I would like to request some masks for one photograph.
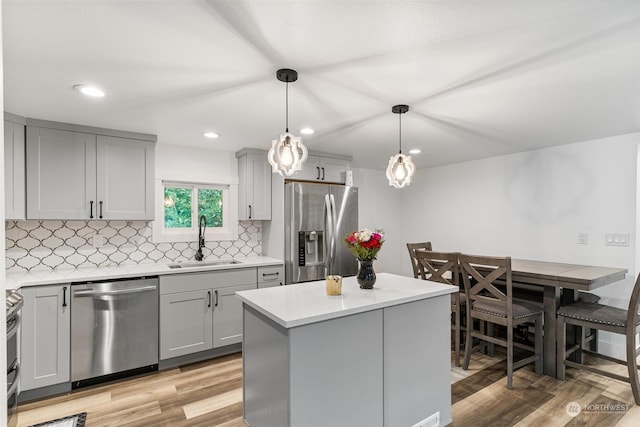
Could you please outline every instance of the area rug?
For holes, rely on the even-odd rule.
[[[87,415],[87,412],[77,414],[73,415],[50,421],[33,425],[29,427],[84,427]]]

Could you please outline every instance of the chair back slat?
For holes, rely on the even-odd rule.
[[[432,251],[432,246],[431,242],[421,242],[419,243],[407,243],[406,245],[409,252],[412,267],[414,276],[414,278],[424,278],[424,274],[423,270],[421,266],[417,261],[415,257],[415,251],[420,249],[430,251]]]
[[[497,257],[479,256],[460,254],[458,258],[466,294],[469,301],[490,301],[496,303],[503,304],[508,318],[512,318],[512,282],[511,261],[511,257]],[[506,294],[499,289],[493,284],[497,281],[506,285]],[[471,277],[477,282],[472,285]]]
[[[438,252],[428,251],[423,249],[419,249],[414,251],[415,258],[421,272],[421,278],[425,280],[429,280],[456,286],[459,286],[458,261],[458,253]]]

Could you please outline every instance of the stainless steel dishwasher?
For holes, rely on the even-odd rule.
[[[129,280],[75,284],[71,285],[71,380],[73,389],[130,375],[158,370],[158,277]]]

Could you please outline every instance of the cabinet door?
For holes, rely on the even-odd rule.
[[[27,161],[27,219],[87,219],[96,218],[96,135],[82,133],[27,126],[27,141],[26,145]]]
[[[302,164],[302,169],[294,174],[291,178],[298,180],[318,181],[321,177],[320,164],[320,157],[316,156],[309,155],[306,161]]]
[[[23,288],[24,305],[22,309],[21,342],[21,390],[28,390],[57,384],[69,381],[70,361],[70,285],[54,285]]]
[[[4,150],[5,156],[4,160],[5,168],[5,219],[26,219],[25,182],[25,125],[4,120]]]
[[[272,169],[265,155],[252,153],[248,153],[241,156],[238,161],[239,187],[239,203],[238,220],[271,220],[271,181]]]
[[[322,157],[320,163],[320,172],[321,176],[320,180],[324,182],[337,183],[345,183],[341,176],[341,173],[345,171],[350,169],[350,163],[348,160],[325,157]]]
[[[151,142],[97,135],[97,219],[103,219],[154,220],[154,144]]]
[[[214,294],[213,329],[213,346],[214,348],[242,342],[242,332],[243,328],[242,315],[242,302],[236,297],[235,292],[246,290],[256,289],[256,284],[252,285],[242,285],[217,289],[213,290]]]
[[[195,291],[161,295],[160,300],[160,356],[161,360],[207,350],[212,348],[212,310],[213,298],[212,291]]]

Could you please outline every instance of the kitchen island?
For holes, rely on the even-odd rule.
[[[237,292],[243,304],[243,408],[245,422],[251,427],[402,426],[410,427],[429,419],[424,425],[445,425],[451,422],[450,365],[450,294],[457,291],[456,287],[381,272],[372,290],[360,290],[355,277],[343,279],[342,296],[326,296],[324,280],[274,288]]]

